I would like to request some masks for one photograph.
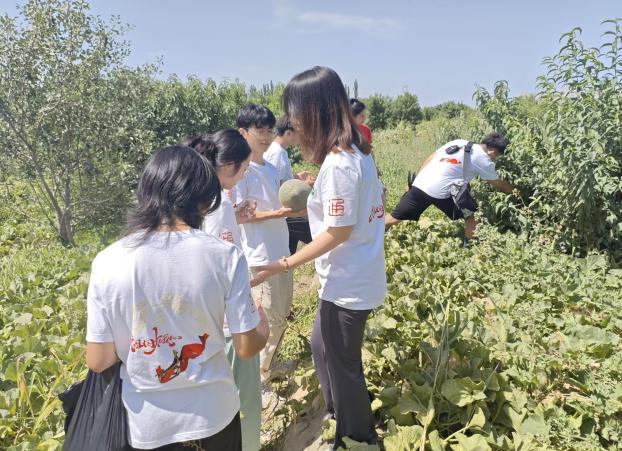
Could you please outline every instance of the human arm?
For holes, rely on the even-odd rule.
[[[501,179],[498,179],[494,180],[485,180],[496,189],[502,192],[509,194],[513,193],[515,189],[513,185],[512,185],[508,182]]]
[[[269,328],[265,314],[260,305],[252,299],[249,281],[249,272],[247,262],[242,252],[236,249],[235,254],[231,256],[231,260],[235,261],[233,274],[231,280],[231,287],[225,301],[225,312],[228,328],[231,333],[234,347],[238,355],[243,358],[251,358],[265,347],[269,334]]]
[[[256,303],[256,307],[260,318],[259,324],[253,329],[249,331],[241,333],[233,333],[232,336],[234,347],[238,355],[243,358],[251,358],[261,351],[266,345],[269,334],[269,327],[265,313],[262,306]]]
[[[107,315],[107,311],[100,299],[97,286],[99,280],[95,262],[94,262],[90,278],[87,296],[87,310],[86,359],[87,367],[98,374],[113,365],[119,360],[117,355],[109,320]]]
[[[295,178],[301,180],[310,185],[314,184],[316,180],[315,176],[309,171],[301,171],[296,174],[295,173]]]
[[[256,286],[263,282],[270,277],[283,271],[293,269],[306,263],[330,251],[347,240],[350,236],[354,226],[342,226],[340,227],[328,227],[327,230],[319,234],[314,240],[299,251],[288,257],[276,261],[262,267],[255,277],[251,282],[251,286]]]
[[[237,224],[242,224],[255,221],[256,211],[256,201],[252,201],[244,200],[241,204],[234,206],[236,221]]]
[[[272,219],[277,219],[289,217],[291,218],[298,217],[305,217],[307,213],[305,209],[295,212],[290,208],[282,207],[277,210],[269,210],[265,211],[255,210],[254,222]]]
[[[115,348],[114,342],[99,343],[93,342],[87,342],[86,351],[86,359],[88,368],[96,373],[100,373],[115,364],[119,360]]]
[[[316,236],[314,240],[292,256],[270,263],[263,268],[251,282],[254,286],[271,276],[285,270],[294,268],[310,261],[330,251],[350,238],[354,226],[358,220],[358,202],[360,186],[360,179],[356,172],[350,167],[331,166],[321,170],[315,196],[309,202],[320,202],[323,212],[323,223],[325,230]]]

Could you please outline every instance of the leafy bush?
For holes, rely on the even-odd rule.
[[[596,255],[578,259],[544,250],[526,236],[502,235],[489,226],[482,226],[480,245],[468,250],[463,249],[453,224],[425,219],[418,224],[401,225],[390,232],[387,242],[387,275],[389,294],[384,307],[369,321],[364,354],[367,381],[376,397],[372,405],[386,421],[387,435],[383,440],[387,450],[418,449],[423,442],[432,450],[551,449],[589,449],[616,448],[622,445],[622,317],[619,294],[622,289],[622,271],[610,269],[606,258]]]
[[[417,96],[409,92],[405,92],[394,98],[382,95],[376,94],[364,100],[367,110],[367,123],[372,130],[379,130],[398,126],[404,123],[414,128],[423,118],[423,114]]]
[[[467,111],[471,109],[466,105],[460,102],[449,101],[432,107],[424,107],[422,111],[423,119],[427,121],[431,120],[439,116],[442,116],[450,119],[458,116],[462,113]]]
[[[511,142],[506,159],[499,164],[503,174],[521,189],[529,210],[519,208],[505,196],[490,194],[486,212],[496,223],[518,229],[528,226],[530,211],[547,229],[561,250],[583,254],[591,249],[608,249],[614,258],[622,259],[622,115],[622,19],[605,22],[612,28],[603,35],[609,39],[599,48],[585,48],[580,40],[581,29],[576,28],[560,38],[563,46],[558,55],[545,59],[547,74],[538,78],[538,103],[527,108],[524,99],[510,99],[506,82],[498,82],[492,94],[481,88],[476,94],[480,110],[492,128],[506,134]]]
[[[45,2],[30,1],[18,8],[19,16],[11,19],[7,14],[0,19],[0,144],[13,163],[11,168],[20,172],[29,181],[42,216],[46,216],[65,244],[73,244],[74,227],[114,219],[126,202],[136,173],[150,147],[149,133],[145,128],[145,99],[149,97],[152,66],[129,70],[122,63],[129,51],[128,44],[119,40],[125,28],[116,19],[106,22],[89,13],[88,3],[81,0],[52,0]]]

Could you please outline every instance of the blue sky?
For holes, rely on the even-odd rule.
[[[450,99],[471,104],[476,84],[490,88],[495,80],[508,79],[512,95],[534,92],[536,77],[543,72],[542,58],[557,53],[559,36],[576,26],[583,27],[585,44],[599,46],[604,28],[600,23],[605,19],[622,16],[622,0],[373,0],[312,0],[230,0],[226,1],[204,0],[92,0],[93,11],[102,16],[118,15],[134,27],[127,35],[133,51],[128,61],[132,65],[155,61],[158,56],[163,56],[163,74],[176,73],[183,77],[189,74],[217,80],[236,79],[259,86],[270,81],[288,81],[295,73],[317,64],[333,67],[350,86],[358,79],[360,97],[380,93],[395,96],[406,90],[418,95],[423,105],[433,105]],[[15,1],[0,0],[3,10],[13,14]]]

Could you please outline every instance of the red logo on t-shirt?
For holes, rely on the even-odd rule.
[[[233,237],[233,235],[231,231],[225,231],[220,234],[220,238],[224,241],[226,241],[232,243],[234,242]]]
[[[328,215],[331,216],[344,216],[345,212],[344,200],[340,198],[334,198],[329,201],[329,206]]]
[[[440,161],[442,162],[446,162],[453,165],[457,165],[461,164],[460,160],[459,160],[455,158],[441,158]]]
[[[181,349],[179,355],[176,350],[173,350],[174,358],[170,366],[163,370],[161,366],[156,367],[156,375],[160,383],[166,383],[188,369],[187,368],[189,360],[196,358],[202,354],[205,349],[205,344],[209,336],[206,332],[203,335],[199,336],[200,343],[193,343],[184,345]]]

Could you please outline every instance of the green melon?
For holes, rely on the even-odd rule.
[[[305,209],[307,204],[307,199],[311,191],[311,186],[299,179],[291,179],[282,184],[279,191],[279,197],[281,204],[285,207],[292,208],[293,211],[299,211]]]

